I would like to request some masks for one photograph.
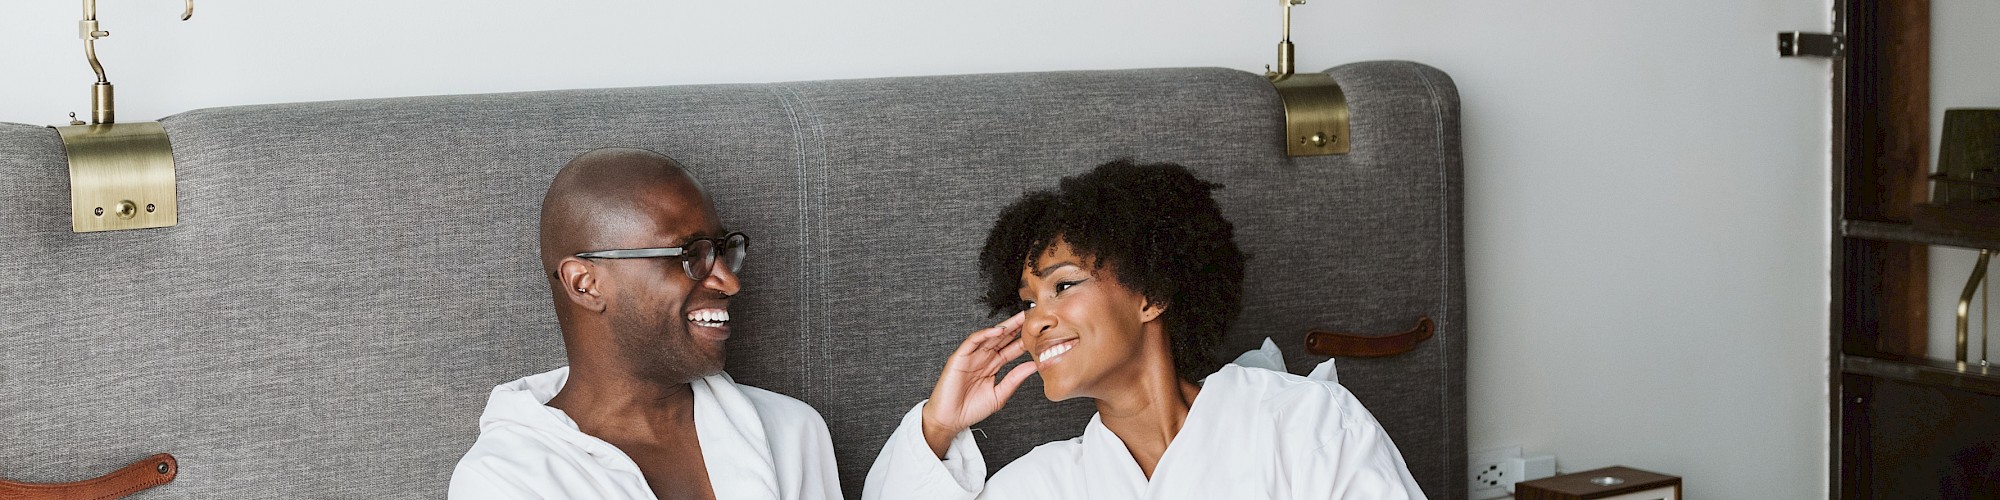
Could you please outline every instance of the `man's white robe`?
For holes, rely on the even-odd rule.
[[[454,499],[542,498],[547,499],[656,499],[636,463],[612,444],[586,434],[562,411],[545,404],[563,388],[570,370],[565,367],[497,386],[490,395],[480,421],[481,435],[455,468],[448,495]],[[807,404],[783,395],[734,382],[726,373],[693,380],[696,432],[710,482],[717,500],[820,500],[841,498],[829,432],[821,416]]]
[[[969,430],[956,436],[942,461],[928,447],[921,432],[921,403],[905,415],[869,472],[862,500],[936,499],[1035,500],[1316,499],[1425,499],[1393,443],[1370,413],[1346,390],[1332,380],[1331,360],[1309,378],[1272,370],[1229,364],[1206,379],[1182,426],[1148,480],[1121,440],[1094,416],[1080,437],[1039,446],[987,479],[985,463]]]

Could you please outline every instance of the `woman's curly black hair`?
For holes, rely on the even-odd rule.
[[[1062,179],[1057,190],[1029,192],[1002,211],[991,230],[980,257],[981,274],[987,287],[983,299],[993,314],[1021,312],[1020,274],[1057,242],[1067,243],[1075,254],[1092,259],[1096,268],[1109,267],[1118,283],[1143,295],[1148,301],[1166,306],[1161,318],[1170,343],[1176,375],[1187,381],[1199,381],[1222,366],[1215,353],[1229,324],[1239,315],[1246,257],[1233,242],[1233,225],[1223,218],[1211,192],[1222,185],[1201,180],[1178,164],[1137,164],[1125,158],[1098,167],[1087,173]]]

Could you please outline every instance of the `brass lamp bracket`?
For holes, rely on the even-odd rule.
[[[177,225],[177,205],[175,168],[171,145],[159,121],[115,124],[97,124],[57,127],[69,159],[73,232],[82,232],[167,227]]]
[[[70,165],[72,228],[74,232],[167,227],[177,225],[177,204],[175,168],[170,141],[159,122],[116,123],[113,89],[95,52],[95,41],[110,36],[110,32],[100,29],[95,0],[83,0],[83,19],[79,24],[79,35],[84,41],[86,58],[97,78],[92,87],[91,124],[76,120],[73,112],[68,126],[55,127],[64,145]],[[183,22],[192,16],[194,0],[184,0]]]
[[[1321,73],[1295,74],[1293,44],[1289,39],[1292,6],[1304,4],[1306,0],[1281,0],[1284,8],[1283,30],[1279,50],[1278,70],[1272,72],[1267,65],[1265,75],[1277,90],[1285,111],[1287,156],[1309,156],[1350,153],[1351,149],[1349,108],[1341,87],[1331,76]]]

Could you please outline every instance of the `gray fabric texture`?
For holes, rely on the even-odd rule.
[[[1386,60],[1333,68],[1353,108],[1353,154],[1287,159],[1280,138],[1283,112],[1272,88],[1257,74],[1214,68],[1006,74],[738,85],[681,86],[284,104],[196,110],[163,119],[178,161],[180,226],[164,229],[75,234],[68,228],[66,160],[56,133],[44,127],[0,123],[0,337],[0,478],[46,482],[81,480],[159,451],[175,453],[183,468],[177,481],[138,498],[441,497],[453,463],[477,435],[477,417],[492,386],[565,363],[533,240],[541,194],[564,161],[596,147],[627,146],[658,150],[689,166],[713,194],[726,225],[753,235],[753,253],[742,275],[727,368],[739,381],[797,397],[818,408],[832,429],[843,486],[851,498],[900,414],[926,395],[945,357],[966,333],[994,322],[977,304],[975,256],[998,210],[1019,195],[1117,158],[1180,163],[1225,186],[1217,195],[1250,259],[1243,312],[1224,351],[1241,352],[1272,336],[1296,373],[1319,361],[1303,352],[1303,336],[1312,328],[1382,333],[1405,330],[1426,314],[1438,321],[1438,335],[1405,356],[1340,361],[1341,379],[1383,423],[1430,497],[1464,496],[1464,300],[1458,99],[1448,76],[1421,64]],[[1038,444],[1077,435],[1093,409],[1086,401],[1047,402],[1032,378],[1001,413],[979,426],[994,469]]]

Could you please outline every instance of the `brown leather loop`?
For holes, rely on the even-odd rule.
[[[120,498],[146,489],[173,481],[178,472],[177,460],[170,454],[162,453],[153,455],[106,475],[88,480],[65,483],[28,483],[0,480],[0,498],[24,500],[108,500]]]
[[[1408,331],[1386,336],[1365,336],[1356,334],[1318,331],[1310,332],[1306,338],[1307,351],[1317,355],[1333,357],[1383,357],[1401,354],[1415,349],[1417,345],[1433,336],[1435,328],[1434,322],[1427,316],[1419,318],[1417,326]]]

